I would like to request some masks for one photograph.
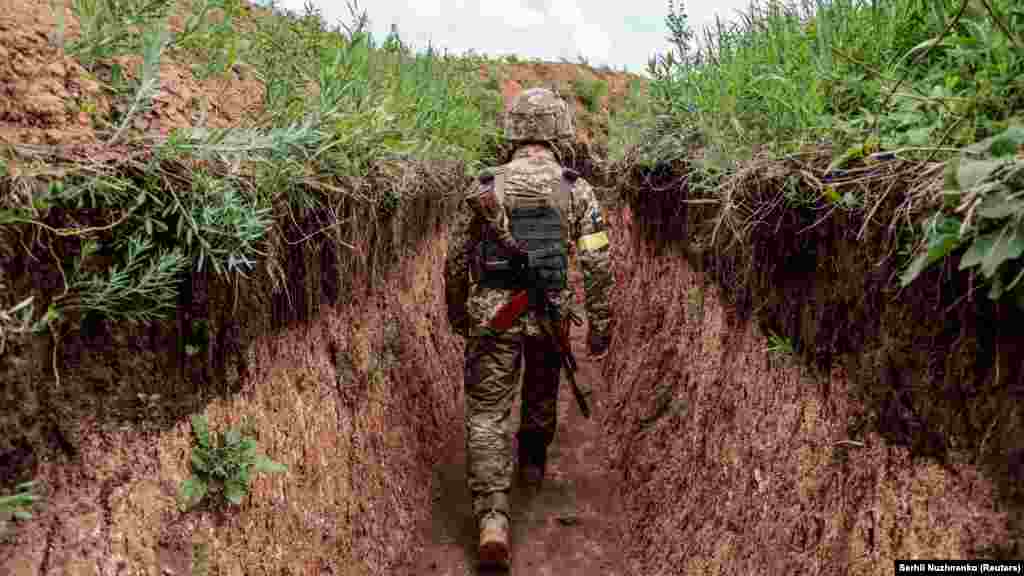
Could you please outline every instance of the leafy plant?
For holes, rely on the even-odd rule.
[[[960,234],[962,223],[958,218],[945,216],[941,213],[937,213],[922,223],[925,248],[913,260],[901,276],[901,285],[906,286],[932,264],[942,259],[959,245],[962,240]]]
[[[54,301],[59,311],[76,310],[85,313],[97,313],[104,317],[133,323],[148,322],[162,318],[164,314],[176,308],[177,292],[176,287],[182,273],[187,269],[188,259],[178,249],[162,250],[155,248],[152,240],[138,233],[128,238],[123,263],[114,265],[102,272],[87,272],[84,263],[99,250],[99,243],[92,241],[84,242],[81,255],[77,259],[69,281],[69,294]]]
[[[175,38],[174,43],[177,48],[191,54],[193,59],[202,62],[192,67],[196,77],[203,78],[226,73],[237,63],[244,46],[244,39],[235,26],[236,22],[244,13],[242,0],[193,0],[190,13],[184,23],[183,29]],[[220,17],[217,22],[211,17],[216,12]]]
[[[581,72],[572,82],[574,92],[578,96],[585,106],[591,113],[598,113],[601,100],[608,92],[608,84],[603,80],[596,77],[591,77]]]
[[[902,286],[908,285],[933,263],[940,260],[961,246],[967,246],[959,261],[959,270],[977,269],[989,286],[988,296],[992,299],[999,299],[1003,294],[1013,292],[1018,304],[1024,309],[1024,267],[1020,258],[1024,253],[1024,162],[1016,159],[1017,152],[1024,144],[1024,128],[1015,127],[967,149],[964,157],[947,165],[946,183],[948,188],[945,194],[947,200],[963,218],[936,212],[925,224],[926,248],[915,257],[901,277]]]
[[[690,55],[694,38],[694,34],[692,29],[689,25],[688,18],[683,4],[680,0],[678,10],[675,5],[675,0],[668,0],[668,14],[666,18],[666,24],[670,32],[668,39],[676,49],[680,61],[686,61]]]
[[[111,139],[111,143],[117,140],[123,133],[133,118],[137,115],[148,110],[154,97],[159,93],[159,67],[162,53],[168,41],[168,34],[165,23],[146,30],[142,38],[142,49],[143,59],[140,76],[134,97],[128,109]]]
[[[184,510],[196,507],[209,497],[221,502],[226,502],[237,506],[248,493],[252,475],[258,473],[280,473],[286,471],[287,467],[257,453],[256,441],[233,427],[222,435],[211,435],[206,417],[195,414],[192,418],[193,443],[190,461],[192,474],[179,488],[179,500]]]
[[[190,193],[182,195],[175,209],[177,218],[176,235],[191,252],[198,272],[208,263],[219,276],[243,271],[242,265],[251,270],[255,262],[253,258],[259,254],[259,245],[270,226],[270,208],[263,205],[258,199],[249,198],[234,187],[232,180],[199,172],[194,175]]]
[[[773,354],[787,356],[791,356],[795,354],[795,348],[790,338],[779,335],[772,331],[769,331],[768,338],[769,345],[766,347],[766,351]]]
[[[7,529],[7,523],[11,518],[21,521],[31,519],[33,516],[30,508],[41,499],[39,496],[33,492],[37,482],[31,481],[16,485],[13,493],[5,496],[0,496],[0,535],[4,535]]]
[[[67,47],[68,51],[75,55],[85,67],[90,68],[101,60],[121,55],[140,51],[142,45],[141,36],[142,31],[151,29],[152,25],[165,18],[174,4],[173,0],[73,0],[71,7],[80,24],[80,37]]]

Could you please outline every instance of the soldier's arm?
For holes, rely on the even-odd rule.
[[[573,189],[574,215],[576,219],[575,231],[577,250],[577,259],[581,266],[584,280],[585,306],[589,327],[589,344],[591,353],[600,354],[607,348],[610,338],[611,311],[610,300],[614,279],[611,268],[610,257],[610,240],[601,207],[590,185],[581,178],[577,180]]]
[[[480,217],[463,202],[449,229],[449,241],[444,270],[445,293],[448,321],[453,331],[465,337],[468,335],[470,322],[467,305],[472,279],[470,275],[470,259],[478,239],[481,222]]]

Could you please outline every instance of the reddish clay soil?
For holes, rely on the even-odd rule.
[[[115,426],[89,421],[75,422],[81,440],[74,460],[42,462],[35,471],[45,500],[33,520],[22,523],[9,539],[0,542],[0,574],[16,576],[69,576],[222,574],[227,575],[381,575],[411,561],[425,538],[418,529],[429,517],[431,468],[458,424],[461,343],[447,330],[440,273],[445,249],[443,238],[411,251],[381,283],[380,295],[324,311],[317,319],[255,340],[246,352],[248,372],[237,394],[215,399],[201,410],[215,432],[250,420],[260,451],[289,467],[285,474],[256,476],[242,506],[223,513],[199,510],[182,513],[176,507],[175,492],[189,473],[190,427],[187,417],[166,430],[150,430],[144,424]]]
[[[598,422],[606,404],[597,399],[591,421],[582,416],[564,377],[559,399],[559,423],[555,441],[549,449],[549,463],[544,485],[537,491],[514,485],[512,495],[512,574],[547,575],[627,575],[623,569],[614,476],[607,465]],[[425,529],[429,534],[429,543],[413,569],[395,573],[413,575],[461,576],[494,572],[477,568],[476,546],[478,537],[465,476],[465,444],[464,427],[460,426],[446,447],[442,460],[434,467],[431,521]],[[599,365],[587,357],[583,328],[573,333],[573,348],[579,365],[578,380],[601,390]],[[513,432],[519,423],[513,422]]]
[[[737,323],[717,293],[681,256],[654,252],[637,241],[628,211],[612,215],[619,285],[613,304],[618,314],[611,351],[601,366],[587,359],[579,331],[573,337],[581,374],[595,391],[595,421],[583,420],[566,385],[561,392],[559,428],[545,487],[538,494],[514,493],[513,544],[514,574],[892,574],[892,558],[973,558],[1007,540],[1007,514],[996,502],[992,483],[973,466],[911,457],[910,452],[854,425],[866,410],[851,400],[849,379],[841,370],[813,375],[790,358],[767,351],[767,339],[755,326]],[[201,409],[216,430],[251,418],[261,449],[290,467],[285,475],[257,478],[243,509],[227,515],[177,511],[173,494],[188,473],[189,425],[185,418],[167,428],[86,419],[66,423],[75,431],[73,457],[40,462],[34,473],[44,487],[45,506],[0,547],[0,574],[29,575],[187,574],[274,575],[474,574],[476,534],[465,485],[460,345],[445,324],[440,276],[444,237],[402,258],[376,295],[254,342],[246,349],[247,369],[239,392],[215,399]],[[49,2],[0,0],[0,144],[94,143],[118,102],[102,84],[103,69],[91,74],[59,50]],[[245,69],[223,78],[197,81],[185,63],[161,63],[161,87],[152,110],[134,120],[135,129],[159,133],[195,122],[205,109],[209,126],[232,126],[259,106],[262,88]],[[630,77],[558,64],[512,64],[501,88],[508,95],[529,85],[571,82],[581,71],[605,78],[611,90],[596,119],[622,97]],[[77,23],[66,10],[69,38],[77,34]],[[580,122],[582,139],[593,138],[592,124]],[[120,62],[131,75],[138,59]]]
[[[769,341],[756,326],[737,322],[721,301],[716,287],[707,285],[681,256],[663,248],[659,253],[637,241],[629,210],[609,218],[615,230],[619,287],[613,305],[618,315],[610,355],[604,368],[606,401],[602,431],[611,449],[612,468],[622,471],[622,513],[617,519],[629,536],[623,551],[632,574],[892,574],[894,558],[976,558],[988,555],[984,551],[1007,541],[1007,514],[997,502],[992,482],[973,466],[911,457],[908,448],[891,445],[874,432],[856,432],[866,410],[851,399],[849,378],[838,368],[825,375],[812,374],[789,356],[768,351]]]
[[[127,106],[123,98],[117,99],[101,82],[115,62],[120,65],[133,78],[141,62],[140,56],[124,56],[99,65],[90,73],[60,48],[55,15],[48,1],[2,0],[0,4],[0,143],[23,144],[73,144],[94,143],[97,138],[97,129],[110,131],[109,117],[112,108]],[[207,126],[221,128],[237,124],[241,119],[259,110],[264,89],[252,71],[243,66],[224,77],[197,80],[187,65],[165,56],[160,64],[160,89],[150,110],[134,118],[132,127],[145,132],[165,134],[172,129],[196,124],[205,109]],[[65,40],[78,37],[79,24],[70,7],[64,7]],[[181,27],[181,18],[171,18],[172,31]]]

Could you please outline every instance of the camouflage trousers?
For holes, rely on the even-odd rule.
[[[522,369],[520,424],[517,437],[521,453],[539,455],[541,462],[555,434],[561,362],[557,349],[547,338],[525,334],[520,325],[506,332],[477,334],[467,342],[464,373],[468,484],[474,500],[474,512],[478,518],[491,509],[509,514],[508,494],[511,486],[513,471],[512,441],[509,429],[512,423],[512,411],[519,388],[519,376]]]

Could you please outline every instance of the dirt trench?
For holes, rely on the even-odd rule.
[[[1010,539],[1010,511],[998,495],[998,484],[978,465],[921,456],[856,423],[870,412],[852,392],[851,378],[838,366],[825,375],[804,364],[797,354],[776,348],[756,324],[738,318],[710,279],[691,267],[683,253],[645,241],[629,208],[610,214],[615,239],[616,323],[611,351],[602,364],[592,362],[584,355],[580,331],[574,341],[583,376],[594,387],[598,401],[594,422],[581,418],[564,386],[550,484],[536,497],[514,488],[513,574],[892,574],[894,558],[989,558]],[[429,543],[417,564],[401,574],[473,575],[475,535],[464,481],[465,456],[461,429],[435,468]]]
[[[72,455],[43,453],[29,472],[41,485],[45,503],[0,544],[0,575],[78,576],[219,574],[228,575],[384,575],[410,558],[422,538],[418,528],[429,516],[431,465],[451,433],[457,407],[461,343],[446,329],[439,272],[446,247],[443,240],[425,243],[401,256],[375,293],[335,306],[323,304],[317,317],[256,336],[242,354],[245,369],[236,390],[213,397],[194,412],[206,415],[215,432],[250,421],[260,451],[289,467],[285,474],[255,476],[251,492],[240,508],[226,511],[179,511],[175,497],[180,482],[188,477],[191,431],[187,415],[162,425],[104,419],[101,414],[82,413]],[[79,388],[82,399],[103,403],[105,394]],[[126,349],[121,355],[139,355],[139,350]],[[73,368],[64,379],[73,380]]]
[[[974,466],[918,457],[874,433],[857,434],[849,424],[865,410],[851,398],[848,376],[838,367],[826,376],[813,373],[793,357],[768,351],[767,339],[755,325],[738,320],[711,285],[678,254],[643,242],[629,209],[611,212],[618,284],[614,299],[617,320],[610,353],[601,365],[586,357],[580,329],[572,335],[581,375],[595,389],[595,419],[583,420],[564,383],[548,480],[541,493],[513,492],[513,574],[891,574],[893,558],[968,558],[996,548],[1007,539],[1007,515],[986,475]],[[446,329],[439,272],[445,247],[443,232],[402,258],[375,295],[339,307],[323,307],[318,317],[255,340],[246,351],[246,370],[237,390],[203,407],[215,428],[254,419],[261,448],[290,467],[287,475],[259,477],[244,507],[232,514],[182,513],[175,508],[174,490],[187,473],[188,419],[166,428],[106,427],[82,435],[76,457],[41,461],[36,474],[47,487],[47,506],[0,548],[0,574],[28,575],[309,574],[475,574],[475,533],[465,486],[465,456],[461,406],[461,342]]]
[[[852,378],[838,364],[825,374],[812,369],[778,340],[772,341],[755,323],[741,320],[725,301],[716,282],[690,266],[682,251],[641,241],[641,223],[628,208],[614,216],[619,286],[614,305],[618,318],[610,356],[602,371],[609,391],[601,430],[609,445],[610,467],[623,473],[615,497],[621,498],[619,522],[628,537],[622,549],[631,574],[892,574],[894,558],[990,558],[1009,541],[1011,508],[999,497],[997,482],[983,467],[954,455],[945,460],[913,453],[910,447],[893,443],[864,422],[872,408],[858,401]]]
[[[539,490],[531,490],[514,483],[511,495],[511,537],[513,549],[511,574],[550,575],[626,575],[621,552],[622,539],[615,489],[619,474],[607,465],[598,419],[606,404],[599,398],[594,407],[594,419],[588,420],[580,412],[564,378],[559,400],[556,438],[549,450],[549,462],[545,481]],[[458,576],[493,573],[477,569],[476,545],[478,537],[472,515],[471,501],[465,478],[466,460],[464,427],[459,426],[434,467],[429,541],[417,562],[398,574]],[[579,367],[577,379],[597,390],[604,391],[599,363],[587,357],[584,328],[574,328],[571,342]],[[512,424],[513,431],[519,425],[517,416]],[[512,414],[519,414],[517,405]]]

